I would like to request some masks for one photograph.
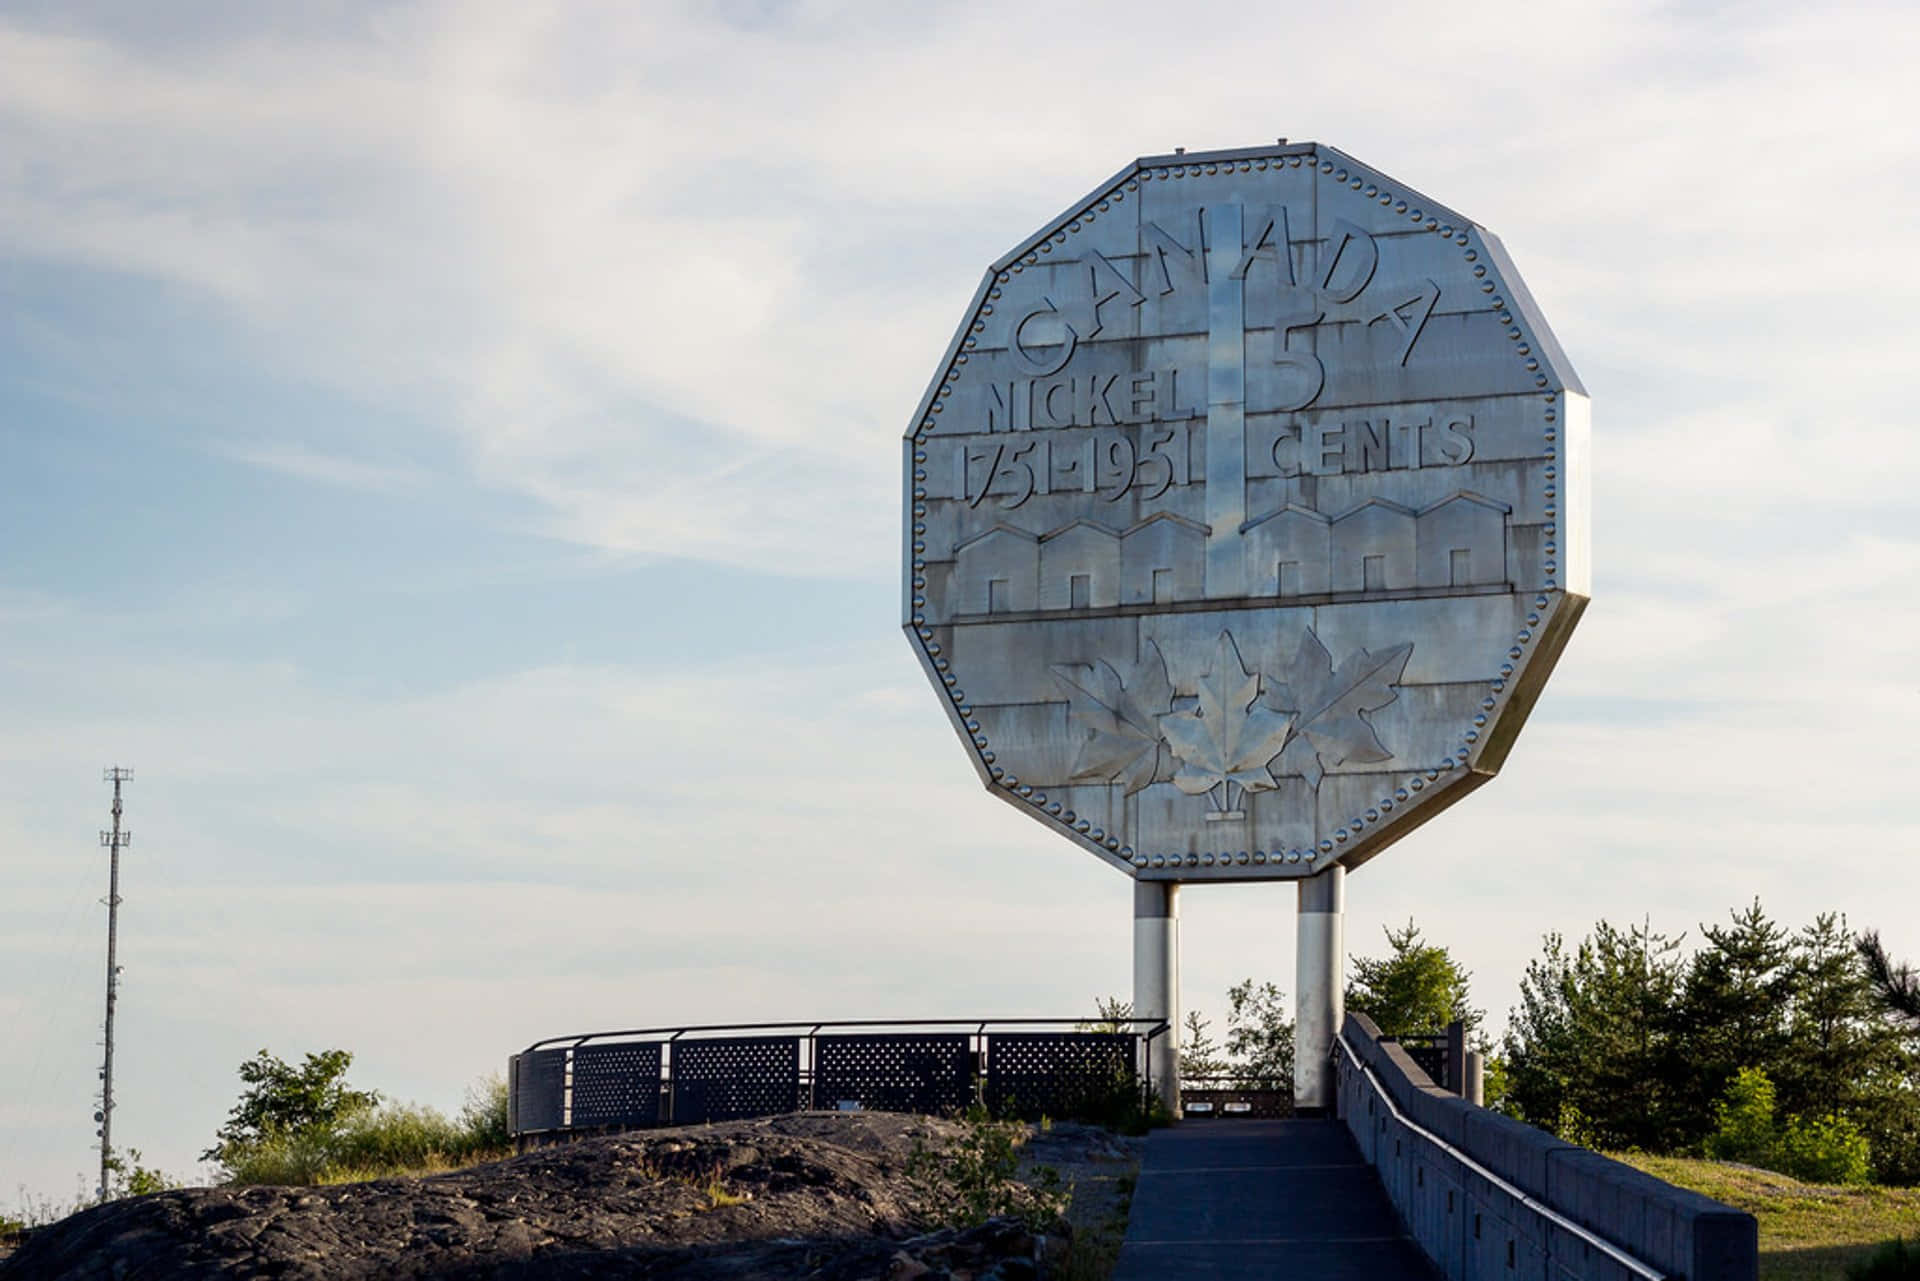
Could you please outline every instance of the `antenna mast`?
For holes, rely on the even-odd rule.
[[[119,968],[117,961],[117,910],[121,900],[118,889],[121,850],[131,844],[131,832],[122,830],[122,784],[133,777],[133,769],[114,766],[104,771],[104,779],[113,785],[112,829],[100,831],[101,845],[110,849],[110,893],[104,901],[108,907],[107,959],[101,1106],[94,1118],[100,1122],[100,1174],[98,1194],[102,1203],[107,1199],[112,1155],[111,1126],[114,1103],[113,1080],[114,1028]]]

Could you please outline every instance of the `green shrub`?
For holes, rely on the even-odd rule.
[[[351,1117],[340,1126],[327,1145],[332,1166],[381,1174],[424,1168],[455,1155],[461,1145],[462,1129],[442,1114],[429,1107],[391,1104]]]
[[[471,1085],[458,1119],[450,1119],[432,1107],[382,1103],[377,1092],[352,1089],[343,1078],[353,1056],[342,1050],[308,1055],[298,1068],[263,1051],[239,1070],[248,1086],[206,1157],[219,1161],[229,1183],[303,1186],[438,1171],[505,1155],[510,1149],[505,1081],[495,1075]],[[165,1188],[164,1177],[134,1165],[125,1190],[134,1193]]]
[[[917,1139],[905,1170],[920,1199],[943,1221],[953,1226],[975,1226],[995,1217],[1014,1216],[1034,1229],[1043,1229],[1064,1213],[1071,1195],[1055,1169],[1043,1166],[1036,1171],[1037,1188],[1019,1180],[1017,1149],[1026,1135],[1020,1123],[993,1120],[979,1104],[966,1113],[963,1134],[947,1148],[934,1148]]]
[[[503,1155],[511,1150],[512,1140],[508,1125],[508,1093],[505,1079],[497,1073],[480,1080],[468,1088],[459,1119],[461,1135],[459,1155],[465,1157]]]
[[[1773,1084],[1764,1072],[1753,1068],[1741,1068],[1714,1107],[1715,1129],[1705,1142],[1707,1156],[1718,1160],[1739,1162],[1773,1168],[1778,1145],[1774,1122],[1775,1092]]]
[[[1852,1122],[1843,1117],[1830,1114],[1817,1118],[1794,1117],[1790,1120],[1778,1145],[1778,1169],[1803,1181],[1826,1184],[1864,1184],[1869,1181],[1870,1149],[1868,1140]]]
[[[1911,1243],[1899,1238],[1882,1244],[1863,1260],[1849,1265],[1845,1274],[1848,1281],[1920,1281],[1920,1237]]]
[[[245,1185],[308,1186],[325,1181],[324,1177],[334,1164],[331,1143],[333,1135],[316,1127],[290,1132],[272,1127],[248,1141],[225,1141],[217,1152],[228,1183]]]
[[[124,1157],[116,1152],[107,1158],[108,1179],[107,1198],[112,1199],[153,1194],[179,1188],[181,1184],[161,1171],[144,1166],[142,1152],[136,1148],[128,1148]]]
[[[1592,1124],[1582,1111],[1571,1102],[1562,1100],[1551,1130],[1555,1135],[1569,1143],[1592,1149],[1598,1149],[1600,1142]]]
[[[1815,1117],[1791,1116],[1782,1130],[1775,1125],[1775,1089],[1765,1073],[1757,1069],[1741,1069],[1714,1107],[1716,1127],[1705,1143],[1706,1154],[1713,1159],[1740,1162],[1775,1170],[1808,1182],[1827,1184],[1867,1184],[1872,1167],[1870,1143],[1855,1122],[1833,1113]]]

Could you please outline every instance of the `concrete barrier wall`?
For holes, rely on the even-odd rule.
[[[1752,1216],[1465,1101],[1435,1086],[1397,1043],[1380,1041],[1378,1030],[1364,1015],[1348,1014],[1342,1032],[1352,1056],[1338,1051],[1338,1111],[1385,1188],[1409,1232],[1451,1281],[1646,1281],[1647,1274],[1625,1265],[1541,1211],[1543,1207],[1593,1234],[1654,1272],[1675,1281],[1756,1281],[1758,1225]],[[1379,1092],[1359,1067],[1370,1068]]]

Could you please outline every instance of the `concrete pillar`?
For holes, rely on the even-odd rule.
[[[1465,1074],[1461,1097],[1475,1106],[1484,1106],[1484,1055],[1478,1051],[1467,1051],[1465,1055]]]
[[[1171,1117],[1180,1116],[1178,1059],[1180,1020],[1178,882],[1136,881],[1134,887],[1133,1013],[1136,1018],[1168,1021],[1170,1029],[1152,1042],[1149,1067],[1154,1088]]]
[[[1335,1107],[1336,1077],[1329,1057],[1344,1014],[1343,920],[1345,867],[1338,864],[1298,883],[1294,1108],[1302,1115],[1329,1115]]]

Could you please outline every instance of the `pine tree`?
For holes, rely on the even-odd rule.
[[[1853,941],[1862,979],[1875,1015],[1868,1038],[1877,1052],[1869,1054],[1848,1110],[1869,1140],[1874,1178],[1880,1182],[1905,1185],[1920,1184],[1920,980],[1907,965],[1894,962],[1886,953],[1877,932],[1869,930]]]
[[[1845,917],[1824,912],[1794,937],[1790,965],[1791,1001],[1787,1017],[1788,1051],[1783,1057],[1776,1077],[1783,1114],[1821,1115],[1851,1111],[1876,1080],[1900,1068],[1900,1033],[1886,1018],[1868,970],[1849,933]]]
[[[1730,926],[1702,926],[1704,944],[1689,963],[1679,1009],[1680,1032],[1685,1044],[1689,1079],[1676,1120],[1689,1143],[1702,1138],[1712,1127],[1711,1102],[1720,1097],[1741,1068],[1756,1068],[1779,1082],[1789,1069],[1787,1015],[1795,980],[1788,932],[1767,916],[1757,897],[1746,910],[1730,913]]]
[[[1560,935],[1546,936],[1542,956],[1530,963],[1521,983],[1521,1006],[1513,1012],[1505,1042],[1509,1100],[1526,1121],[1605,1147],[1669,1151],[1677,1103],[1674,1085],[1680,1063],[1673,1016],[1683,965],[1678,953],[1680,942],[1641,924],[1624,932],[1602,920],[1570,955]]]
[[[1470,1035],[1483,1021],[1483,1012],[1470,1006],[1470,973],[1455,962],[1447,949],[1424,942],[1416,924],[1410,918],[1404,930],[1384,929],[1391,953],[1383,958],[1351,957],[1352,977],[1345,992],[1346,1009],[1368,1015],[1386,1037],[1417,1037],[1443,1034],[1452,1021],[1463,1021]]]
[[[1908,965],[1892,961],[1884,949],[1877,931],[1866,931],[1856,941],[1856,946],[1884,1006],[1889,1012],[1920,1030],[1920,976],[1916,976]]]

